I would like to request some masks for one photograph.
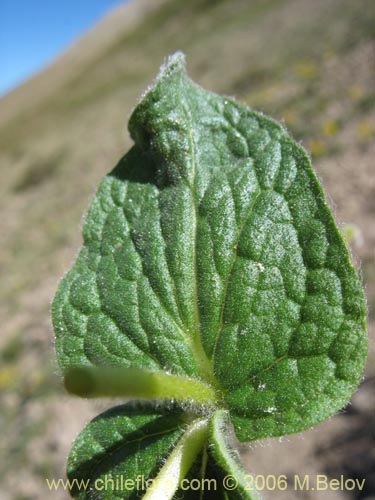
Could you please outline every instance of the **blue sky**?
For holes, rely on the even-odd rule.
[[[91,27],[112,8],[123,2],[118,0],[0,0],[0,95],[4,94],[42,68],[50,62],[77,38]]]

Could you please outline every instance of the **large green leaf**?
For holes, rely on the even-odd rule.
[[[53,306],[57,353],[63,371],[82,366],[127,366],[154,371],[165,371],[202,380],[215,388],[224,407],[229,408],[238,438],[242,441],[300,431],[313,425],[333,414],[346,403],[361,379],[366,352],[365,303],[360,283],[304,150],[292,140],[280,124],[229,99],[206,91],[194,84],[185,74],[183,56],[177,55],[171,59],[133,112],[129,126],[134,145],[102,183],[94,199],[84,227],[84,245],[73,268],[62,281]]]

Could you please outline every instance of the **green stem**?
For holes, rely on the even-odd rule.
[[[242,468],[242,464],[236,459],[234,454],[228,443],[229,429],[230,422],[229,413],[224,410],[217,410],[213,415],[210,421],[209,432],[209,440],[211,444],[211,453],[216,463],[224,472],[226,476],[232,476],[235,480],[236,484],[235,493],[236,498],[241,498],[249,500],[262,500],[260,493],[255,489],[249,491],[249,484],[254,485],[254,480],[250,483],[251,478],[249,473]]]
[[[217,401],[217,395],[212,387],[200,381],[186,377],[134,368],[114,367],[83,367],[70,370],[65,377],[65,386],[68,391],[82,397],[131,397],[153,399],[173,399],[183,401],[192,401],[196,403],[214,405]]]
[[[154,480],[151,488],[146,493],[142,500],[168,500],[172,499],[181,482],[185,477],[207,440],[209,419],[195,420],[186,431],[172,452]]]

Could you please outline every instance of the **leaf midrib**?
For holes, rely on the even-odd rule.
[[[190,159],[192,167],[192,182],[187,182],[191,194],[194,210],[192,214],[193,224],[193,228],[192,232],[193,236],[193,254],[192,258],[193,262],[193,292],[194,296],[193,300],[194,306],[194,335],[192,339],[192,346],[199,371],[203,379],[210,385],[220,390],[222,390],[214,374],[212,361],[208,357],[203,346],[201,336],[201,328],[199,308],[198,279],[197,250],[198,211],[195,193],[196,193],[196,144],[194,136],[194,132],[191,114],[185,99],[182,99],[182,108],[185,113],[189,125],[188,130],[188,134],[190,150]]]

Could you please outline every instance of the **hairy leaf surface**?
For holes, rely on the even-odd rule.
[[[123,500],[138,497],[146,492],[147,479],[154,479],[162,465],[181,436],[186,426],[181,417],[181,413],[172,412],[166,413],[156,409],[148,404],[141,404],[135,405],[130,403],[122,406],[115,407],[100,415],[90,422],[80,434],[75,442],[70,454],[67,471],[70,481],[78,480],[72,489],[71,494],[80,500],[90,500],[98,497],[104,500]],[[77,485],[86,483],[86,488],[81,488]]]

